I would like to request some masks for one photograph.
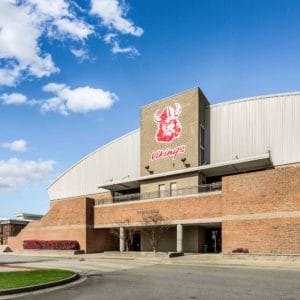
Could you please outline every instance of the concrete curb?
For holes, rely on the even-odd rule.
[[[205,261],[195,260],[190,260],[190,261],[179,259],[173,259],[165,262],[168,264],[172,265],[188,265],[198,267],[207,266],[212,267],[233,268],[231,267],[238,268],[248,268],[276,269],[300,271],[300,264],[290,263],[289,264],[281,262],[275,261],[276,262],[268,261],[264,261],[252,260],[254,261],[246,260],[247,261],[239,260],[232,260],[234,259],[225,260],[213,261],[209,260]]]
[[[76,273],[71,276],[67,278],[56,281],[51,282],[47,283],[29,286],[17,288],[2,290],[0,292],[0,296],[4,296],[18,294],[22,293],[31,292],[39,290],[44,289],[55,287],[67,284],[68,283],[70,283],[80,278],[79,274]]]
[[[182,252],[169,252],[168,255],[169,258],[172,258],[184,256],[184,253]]]
[[[35,255],[48,256],[46,255],[55,256],[63,256],[65,255],[70,256],[74,256],[78,255],[85,254],[85,251],[83,250],[61,250],[39,249],[24,249],[22,250],[15,251],[12,253],[15,253],[17,255]]]
[[[300,264],[300,254],[261,254],[241,253],[223,253],[222,255],[224,259],[241,260],[248,261],[246,260],[264,261],[293,262],[299,262]]]
[[[129,259],[144,258],[169,258],[181,256],[185,256],[183,252],[164,252],[140,251],[134,252],[136,251],[126,251],[122,252],[118,251],[105,251],[104,250],[103,255],[105,255],[105,258],[108,257],[115,259],[116,257],[118,258],[122,258],[126,259],[131,258]]]

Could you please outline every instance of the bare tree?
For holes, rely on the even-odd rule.
[[[161,240],[165,233],[169,230],[169,226],[164,224],[164,219],[162,215],[158,212],[155,212],[155,213],[142,216],[142,223],[141,232],[144,233],[147,237],[150,243],[153,252],[157,252],[158,247]]]

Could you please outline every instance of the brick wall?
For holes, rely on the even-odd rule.
[[[94,225],[107,226],[119,224],[128,219],[132,222],[141,222],[143,212],[158,210],[166,221],[173,222],[180,220],[193,221],[200,220],[208,222],[214,218],[222,218],[222,244],[223,252],[229,252],[238,247],[248,248],[251,253],[300,253],[300,166],[296,165],[263,171],[223,177],[222,193],[205,194],[190,197],[167,199],[160,199],[152,201],[139,201],[119,204],[94,206],[95,199],[83,197],[65,200],[52,201],[50,210],[41,220],[32,222],[15,237],[8,240],[9,246],[14,250],[21,249],[23,240],[28,239],[67,239],[78,240],[82,249],[88,252],[96,252],[118,248],[117,242],[110,234],[109,229],[101,228],[95,230]]]
[[[223,193],[222,197],[223,209],[222,235],[223,241],[223,252],[230,252],[234,249],[240,247],[248,248],[251,253],[300,253],[300,166],[293,166],[226,177],[223,178]]]
[[[9,238],[8,245],[14,250],[23,249],[23,240],[33,239],[44,240],[76,240],[80,243],[80,248],[88,253],[98,251],[103,251],[107,243],[106,232],[100,232],[93,229],[93,225],[94,213],[93,209],[94,203],[94,199],[82,197],[73,199],[52,201],[50,211],[40,220],[31,222],[17,237]]]
[[[191,197],[165,200],[153,201],[145,202],[141,201],[137,201],[133,203],[114,204],[107,206],[99,206],[95,207],[95,225],[112,224],[116,224],[124,222],[124,220],[128,219],[132,222],[141,222],[142,215],[141,212],[145,211],[158,210],[166,221],[178,220],[208,218],[214,218],[221,217],[222,213],[222,208],[221,193],[214,193],[210,195],[199,195]]]
[[[300,218],[275,218],[273,219],[250,220],[244,221],[227,221],[222,223],[223,252],[230,252],[236,248],[243,247],[249,249],[250,253],[269,253],[300,254]]]

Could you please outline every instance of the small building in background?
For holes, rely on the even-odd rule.
[[[16,220],[26,221],[30,222],[31,221],[39,220],[44,216],[39,214],[23,213],[21,213],[16,215]]]
[[[18,234],[28,223],[32,221],[39,220],[43,217],[43,215],[26,213],[21,213],[17,215],[16,214],[16,218],[0,218],[0,245],[6,245],[7,243],[8,237],[12,237],[18,235]]]

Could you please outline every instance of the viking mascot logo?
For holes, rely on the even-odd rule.
[[[182,111],[182,107],[179,103],[175,103],[175,110],[172,106],[167,106],[162,110],[160,114],[159,114],[157,110],[154,115],[154,120],[157,124],[156,141],[162,143],[168,143],[172,142],[174,138],[179,138],[182,130],[182,127],[178,119],[178,118]]]

